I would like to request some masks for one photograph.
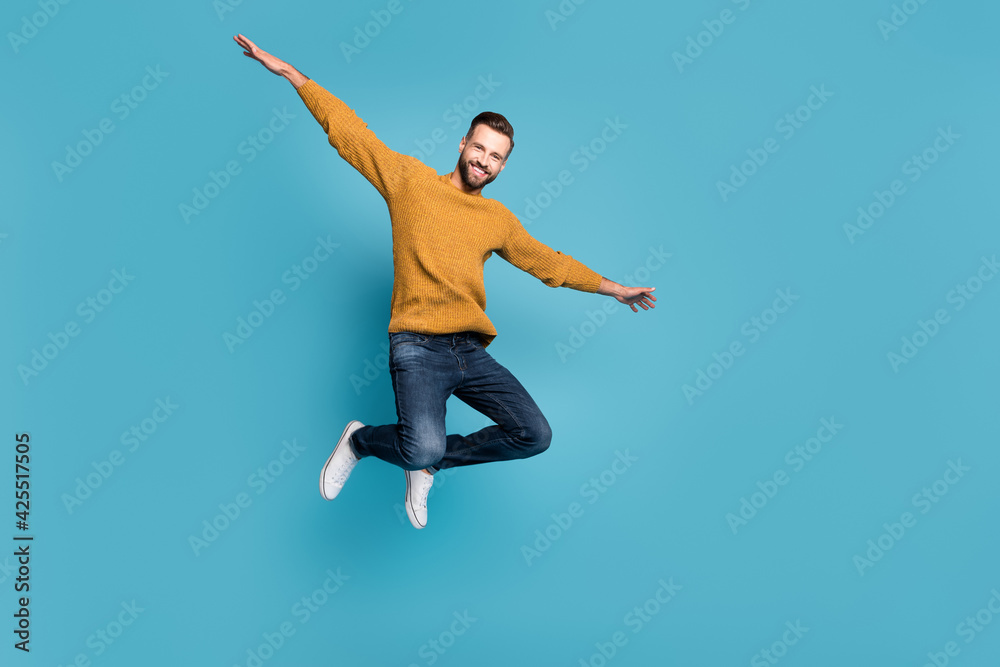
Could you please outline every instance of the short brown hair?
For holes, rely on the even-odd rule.
[[[504,116],[498,113],[488,111],[484,111],[477,115],[472,121],[466,136],[466,141],[470,141],[472,137],[475,127],[480,124],[484,124],[488,127],[508,137],[510,143],[510,147],[504,159],[505,161],[512,151],[514,146],[514,131],[512,126]]]

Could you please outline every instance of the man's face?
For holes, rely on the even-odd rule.
[[[471,139],[467,140],[463,137],[460,147],[459,170],[462,179],[466,186],[473,189],[480,189],[495,179],[503,169],[505,165],[505,157],[511,144],[507,137],[484,124],[476,125]]]

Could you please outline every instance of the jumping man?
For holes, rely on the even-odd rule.
[[[406,478],[405,505],[410,522],[419,530],[427,524],[426,500],[436,471],[445,468],[530,457],[547,450],[551,440],[551,428],[537,405],[517,379],[485,350],[498,333],[485,313],[484,262],[494,253],[548,285],[611,296],[635,311],[654,307],[653,287],[625,287],[598,274],[582,263],[534,239],[504,204],[481,196],[481,190],[501,173],[514,146],[512,127],[502,115],[488,111],[477,115],[460,141],[458,163],[452,173],[440,174],[414,157],[390,150],[345,103],[285,62],[264,51],[240,34],[233,38],[245,53],[270,71],[287,79],[327,134],[330,144],[379,191],[389,208],[392,230],[394,277],[389,326],[389,366],[395,397],[398,424],[373,426],[350,420],[321,472],[320,492],[327,501],[336,497],[359,460],[372,455],[402,468]],[[445,434],[446,401],[451,394],[496,422],[470,435]]]

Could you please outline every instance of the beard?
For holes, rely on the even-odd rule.
[[[461,157],[459,165],[461,178],[464,184],[471,189],[480,189],[493,181],[497,177],[497,173],[490,173],[487,168],[483,170],[486,171],[485,176],[479,176],[472,168],[470,160]],[[479,167],[484,167],[480,163]]]

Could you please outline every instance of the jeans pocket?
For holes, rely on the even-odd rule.
[[[389,334],[390,344],[390,350],[402,345],[421,345],[427,343],[430,339],[430,335],[411,332],[395,332]]]

